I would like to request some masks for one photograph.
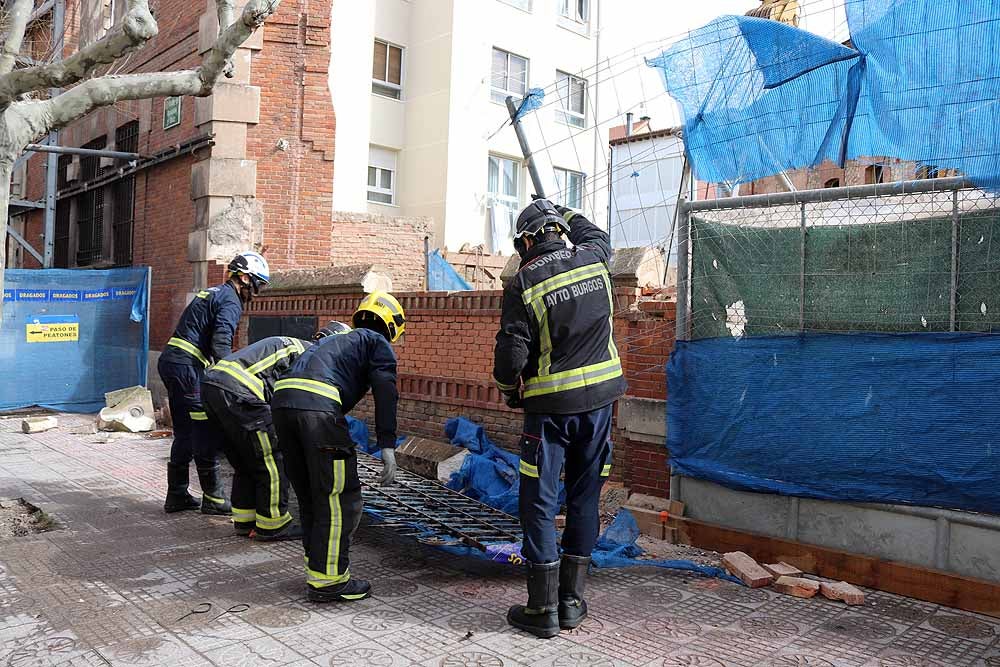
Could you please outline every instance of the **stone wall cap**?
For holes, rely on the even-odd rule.
[[[275,271],[271,281],[264,294],[271,292],[306,291],[342,291],[354,293],[368,291],[373,281],[380,283],[379,289],[391,289],[391,279],[389,271],[379,265],[369,264],[357,264],[359,265],[334,266]]]

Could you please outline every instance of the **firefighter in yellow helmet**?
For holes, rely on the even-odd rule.
[[[404,333],[405,317],[402,307],[392,295],[378,291],[366,296],[353,316],[353,330],[325,337],[303,353],[276,385],[271,404],[274,423],[283,450],[287,475],[300,501],[309,600],[316,602],[351,601],[369,597],[370,583],[352,577],[349,568],[349,544],[362,515],[361,485],[358,476],[355,446],[350,437],[345,416],[371,388],[374,400],[377,442],[383,459],[382,485],[394,483],[396,468],[394,453],[397,427],[397,360],[391,345]]]

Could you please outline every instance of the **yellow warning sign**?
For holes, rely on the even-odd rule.
[[[31,343],[58,342],[72,342],[79,341],[79,322],[62,322],[60,323],[30,323],[26,324],[26,342]]]

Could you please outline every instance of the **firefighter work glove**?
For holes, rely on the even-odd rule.
[[[397,466],[395,456],[395,450],[392,448],[384,448],[380,450],[383,464],[380,480],[380,486],[386,486],[392,485],[396,482]]]
[[[512,409],[517,409],[523,407],[523,402],[519,391],[515,391],[513,392],[504,392],[504,397],[506,405]]]

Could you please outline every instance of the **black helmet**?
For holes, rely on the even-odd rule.
[[[336,321],[329,321],[325,326],[321,328],[313,334],[312,339],[313,341],[317,341],[329,336],[347,333],[352,330],[350,326],[342,322]]]
[[[549,232],[563,234],[567,232],[565,220],[552,202],[544,198],[534,200],[520,212],[516,224],[516,231],[514,237],[514,244],[519,254],[524,254],[525,248],[524,238],[533,237]]]

